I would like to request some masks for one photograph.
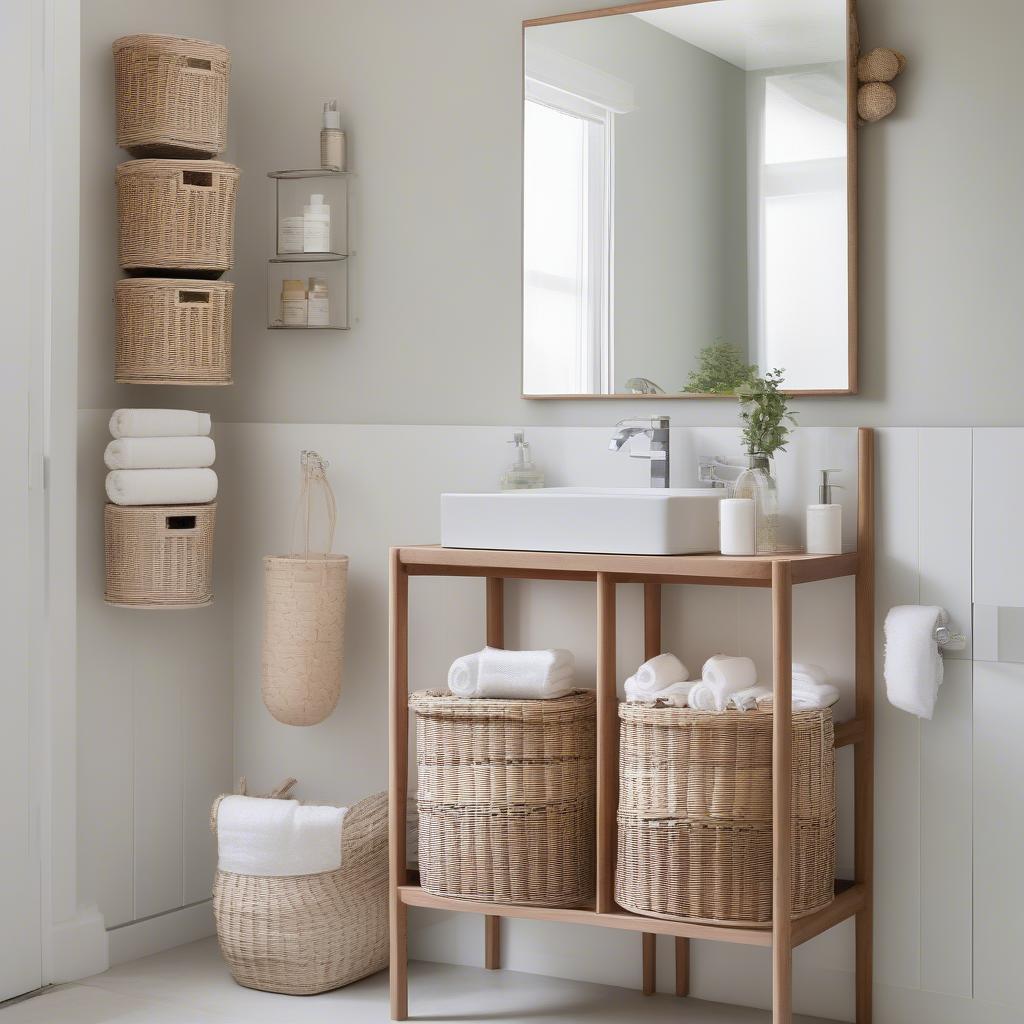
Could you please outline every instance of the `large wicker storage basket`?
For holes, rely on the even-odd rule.
[[[230,67],[229,50],[215,43],[167,35],[148,34],[123,37],[113,44],[117,119],[117,144],[137,156],[166,157],[213,156],[225,150],[227,138],[228,87]]]
[[[388,962],[388,795],[381,792],[354,805],[343,819],[341,868],[334,871],[296,876],[255,876],[217,871],[214,884],[213,905],[220,948],[236,982],[249,988],[294,995],[314,994],[346,985],[384,968]],[[211,817],[215,825],[217,803]]]
[[[129,161],[117,167],[120,266],[129,271],[159,270],[217,276],[232,267],[235,201],[239,171],[232,165],[218,161],[148,159]]]
[[[772,717],[769,711],[712,713],[623,703],[618,710],[621,723],[616,900],[624,909],[651,916],[767,926],[772,916]],[[835,870],[835,783],[832,715],[828,710],[793,714],[793,804],[792,901],[794,917],[805,915],[828,904],[833,898]]]
[[[196,505],[134,506],[105,505],[104,518],[106,575],[105,600],[111,604],[147,608],[194,607],[212,602],[212,569],[216,502]]]
[[[550,700],[465,699],[434,692],[413,693],[409,703],[416,716],[420,886],[437,895],[485,901],[552,906],[576,906],[586,901],[594,892],[595,694],[591,691],[577,691],[564,697]]]
[[[233,284],[226,282],[164,278],[127,278],[117,281],[115,289],[116,337],[115,378],[118,383],[184,384],[191,385],[226,385],[232,382],[231,348]]]

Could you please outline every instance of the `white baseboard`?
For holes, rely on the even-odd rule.
[[[120,926],[109,931],[109,961],[112,966],[158,953],[215,934],[215,925],[212,910],[212,901],[208,900],[193,905]]]
[[[55,924],[51,929],[49,943],[49,968],[47,982],[54,984],[75,981],[107,970],[109,965],[108,936],[102,914],[94,905],[80,909],[75,918]]]

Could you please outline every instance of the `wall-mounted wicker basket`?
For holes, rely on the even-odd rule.
[[[212,602],[213,545],[216,513],[216,502],[196,505],[132,506],[105,505],[104,520],[106,577],[105,600],[114,605],[156,609],[199,607]]]
[[[653,917],[696,920],[752,926],[769,925],[772,915],[772,718],[770,711],[713,713],[621,703],[620,788],[615,899],[624,909]],[[803,916],[828,904],[833,899],[835,871],[835,782],[832,714],[826,710],[793,714],[793,808],[792,895],[794,916]]]
[[[117,169],[120,266],[130,272],[157,270],[172,274],[218,277],[233,265],[234,222],[235,202],[239,172],[236,166],[219,161],[147,159],[124,162]]]
[[[115,378],[118,383],[182,385],[226,385],[232,383],[232,363],[231,358],[233,283],[169,278],[125,278],[115,284],[116,351]]]
[[[410,695],[410,706],[416,717],[418,787],[420,884],[427,892],[457,898],[555,907],[580,905],[593,895],[595,832],[595,692],[583,689],[561,698],[546,700],[464,699],[441,693],[421,692]]]
[[[146,34],[124,37],[113,43],[117,120],[117,144],[137,156],[184,158],[214,156],[224,151],[227,139],[228,91],[230,55],[226,48],[216,43],[167,35]]]

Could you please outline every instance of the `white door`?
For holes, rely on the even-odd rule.
[[[38,835],[38,781],[34,767],[33,674],[41,668],[31,653],[43,578],[41,531],[42,445],[33,424],[41,424],[42,364],[44,263],[46,254],[42,185],[38,179],[42,150],[40,125],[45,99],[36,90],[42,79],[41,10],[32,0],[5,0],[0,5],[0,134],[4,141],[4,157],[0,164],[0,223],[4,227],[0,258],[0,275],[7,298],[0,328],[0,661],[0,1000],[37,988],[41,982],[40,857]]]

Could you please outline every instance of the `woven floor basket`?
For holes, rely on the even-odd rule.
[[[115,284],[116,353],[115,378],[118,383],[138,383],[204,385],[223,385],[232,383],[231,347],[233,283],[202,280],[155,278],[124,278]]]
[[[154,608],[202,606],[212,601],[212,571],[216,502],[206,504],[154,506],[121,506],[109,503],[104,508],[105,557],[105,600],[112,604]]]
[[[595,694],[591,691],[579,691],[553,700],[464,699],[429,691],[412,694],[409,705],[416,715],[420,880],[422,888],[434,894],[476,900],[551,906],[576,906],[586,901],[594,892]]]
[[[750,925],[768,925],[772,915],[772,715],[767,711],[711,713],[621,703],[620,774],[616,900],[624,909],[654,917],[704,920]],[[793,714],[793,915],[799,917],[822,907],[833,899],[835,868],[835,787],[832,712],[816,711]]]
[[[289,725],[306,726],[319,723],[333,711],[338,701],[342,684],[347,586],[349,559],[343,555],[321,555],[308,558],[296,556],[264,556],[264,629],[262,649],[262,698],[268,710],[277,720]]]
[[[294,995],[310,995],[338,988],[385,968],[388,963],[388,795],[381,792],[354,805],[345,816],[342,832],[342,864],[337,871],[290,877],[253,876],[217,871],[214,882],[213,905],[220,948],[236,982],[249,988]]]
[[[239,172],[235,166],[219,161],[175,160],[131,160],[117,167],[120,266],[127,270],[162,270],[218,275],[232,267],[235,202]]]
[[[196,39],[151,34],[124,37],[113,43],[117,121],[117,144],[137,156],[166,157],[213,156],[224,151],[227,140],[228,89],[230,66],[230,52],[221,45]]]

